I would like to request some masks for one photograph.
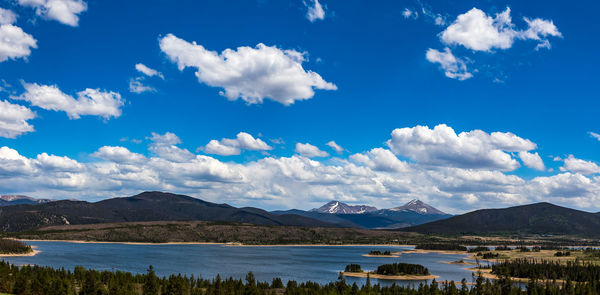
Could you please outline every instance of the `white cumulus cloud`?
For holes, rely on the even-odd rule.
[[[475,130],[456,134],[453,128],[441,123],[432,129],[426,126],[420,126],[395,129],[392,133],[392,138],[386,143],[396,155],[407,157],[419,163],[428,165],[480,169],[496,169],[504,171],[512,171],[521,166],[508,152],[530,151],[537,147],[534,143],[526,139],[521,138],[511,133],[495,132],[489,134],[480,130]]]
[[[28,120],[35,118],[35,113],[28,108],[23,106],[11,103],[3,99],[0,103],[0,137],[15,138],[21,134],[34,131],[34,127],[28,123]]]
[[[70,119],[78,119],[82,116],[86,115],[99,116],[109,120],[111,117],[118,118],[121,114],[121,107],[125,104],[119,93],[102,91],[98,89],[92,89],[88,88],[77,93],[77,99],[71,96],[62,92],[56,85],[41,85],[34,83],[29,83],[23,82],[25,91],[22,95],[13,97],[15,99],[24,100],[29,102],[34,106],[47,110],[66,112]]]
[[[520,158],[524,165],[528,167],[539,171],[543,171],[546,169],[545,165],[543,161],[537,152],[533,153],[532,153],[525,151],[520,151],[518,154]]]
[[[0,25],[11,24],[15,23],[17,19],[17,16],[13,11],[6,9],[0,7]]]
[[[309,143],[296,143],[295,152],[305,157],[311,158],[316,157],[328,157],[329,153],[326,152],[321,150],[317,147]]]
[[[79,22],[79,17],[78,15],[87,10],[87,3],[81,0],[18,0],[18,3],[23,6],[35,8],[36,14],[44,18],[54,20],[66,25],[77,27]]]
[[[588,174],[595,174],[600,173],[600,166],[594,162],[580,159],[576,158],[572,155],[570,155],[564,159],[564,165],[559,169],[562,171],[570,171],[575,173]]]
[[[224,138],[220,140],[212,140],[205,146],[203,150],[207,153],[211,154],[215,154],[224,156],[235,155],[239,155],[241,152],[241,150],[245,150],[262,151],[272,150],[273,148],[259,138],[255,138],[251,135],[245,132],[241,132],[237,134],[235,139]]]
[[[219,93],[230,100],[241,99],[250,104],[262,103],[264,99],[271,99],[288,106],[299,100],[311,99],[315,94],[314,89],[333,90],[338,89],[335,85],[326,81],[316,72],[303,70],[302,64],[305,60],[305,54],[294,50],[282,50],[276,47],[259,44],[255,47],[239,47],[235,50],[227,49],[220,53],[207,50],[202,46],[194,42],[190,43],[171,34],[169,34],[159,40],[161,49],[171,61],[176,63],[181,71],[188,66],[196,69],[196,76],[199,81],[213,87],[219,87],[225,89]]]
[[[545,20],[538,18],[532,19],[524,17],[524,21],[529,25],[526,29],[522,30],[516,28],[512,21],[510,8],[507,7],[503,12],[497,14],[493,17],[488,15],[478,8],[473,8],[467,12],[458,16],[456,20],[451,24],[441,33],[440,37],[443,43],[447,45],[460,45],[475,51],[490,51],[494,49],[507,49],[512,47],[515,39],[532,40],[536,40],[541,44],[545,44],[548,42],[547,37],[561,37],[562,35],[551,20]]]
[[[3,62],[9,59],[25,58],[29,56],[32,48],[37,48],[37,41],[30,35],[24,32],[21,28],[8,23],[0,25],[0,62]],[[10,17],[6,16],[5,17],[4,21],[11,21]]]
[[[138,94],[146,92],[155,92],[158,91],[154,88],[143,83],[143,79],[139,78],[131,78],[129,82],[129,91]]]

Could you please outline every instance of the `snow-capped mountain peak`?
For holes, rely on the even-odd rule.
[[[332,214],[360,214],[377,211],[377,208],[371,206],[363,205],[350,205],[337,201],[332,201],[320,207],[310,210],[310,211],[314,212]]]
[[[447,214],[417,199],[414,199],[405,204],[405,205],[389,209],[389,210],[396,211],[410,211],[425,215],[434,214],[443,215]]]

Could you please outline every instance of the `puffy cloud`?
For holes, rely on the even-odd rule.
[[[10,102],[4,100],[0,102],[0,137],[15,138],[24,133],[34,131],[34,127],[27,122],[29,120],[35,118],[35,113],[28,108],[20,105],[10,103]]]
[[[329,142],[325,144],[330,147],[336,151],[339,154],[343,153],[345,150],[344,148],[339,145],[334,141],[329,141]]]
[[[308,143],[296,143],[295,152],[301,155],[309,158],[316,157],[328,157],[329,153],[326,152],[321,150],[317,147]]]
[[[37,41],[30,35],[26,33],[20,28],[9,23],[0,24],[0,62],[3,62],[9,59],[25,58],[29,56],[32,48],[37,48]],[[4,22],[12,21],[9,14],[5,13],[6,15],[2,16]]]
[[[19,5],[35,8],[36,14],[45,18],[58,21],[63,24],[71,26],[78,26],[79,18],[79,14],[87,10],[87,3],[81,0],[18,0]]]
[[[420,126],[396,129],[392,132],[392,138],[386,143],[395,154],[409,158],[419,163],[429,165],[481,169],[496,169],[504,171],[511,171],[517,169],[520,165],[508,152],[530,151],[537,147],[534,143],[526,139],[521,138],[511,133],[495,132],[489,134],[480,130],[475,130],[468,132],[463,132],[457,135],[453,129],[445,124],[435,126],[433,130],[426,126]]]
[[[525,151],[521,151],[518,153],[519,157],[524,164],[524,165],[528,167],[539,171],[543,171],[546,169],[543,161],[537,152],[533,153],[530,153]]]
[[[464,80],[471,78],[473,75],[468,70],[465,61],[459,58],[455,57],[449,48],[445,48],[444,53],[437,50],[429,48],[426,53],[426,58],[429,62],[434,63],[439,63],[446,76],[453,79]]]
[[[403,171],[407,170],[407,164],[399,160],[390,150],[381,148],[375,148],[365,153],[359,154],[350,155],[350,159],[358,163],[363,164],[372,169],[376,171]]]
[[[494,49],[507,49],[512,47],[515,39],[532,40],[537,40],[543,46],[549,46],[548,36],[558,37],[562,36],[552,21],[545,20],[538,18],[534,19],[524,18],[525,22],[528,24],[528,28],[524,30],[515,29],[510,13],[510,8],[507,7],[504,11],[495,15],[495,17],[489,16],[480,9],[474,8],[461,15],[441,33],[440,37],[443,43],[447,45],[460,45],[475,51],[490,51]]]
[[[600,141],[600,134],[593,132],[589,132],[590,136],[593,138],[598,139],[596,140]]]
[[[20,96],[13,97],[13,99],[18,99],[28,101],[33,105],[46,110],[61,111],[65,111],[70,119],[78,119],[82,116],[86,115],[99,116],[109,120],[111,117],[118,118],[121,114],[121,107],[125,104],[119,93],[102,91],[98,89],[92,89],[88,88],[77,93],[77,99],[71,96],[62,92],[56,85],[41,85],[34,83],[29,83],[23,82],[25,92]]]
[[[135,69],[139,72],[149,77],[157,76],[158,77],[162,79],[164,79],[164,77],[162,73],[157,71],[157,70],[150,68],[145,65],[141,63],[139,63],[135,65]]]
[[[127,148],[118,146],[103,146],[97,151],[92,154],[92,156],[98,158],[117,163],[141,163],[145,161],[146,157],[141,154],[131,152]]]
[[[17,16],[13,11],[6,9],[0,7],[0,25],[12,24],[16,22],[17,18]]]
[[[319,2],[319,0],[307,0],[310,2],[304,1],[305,6],[309,9],[308,10],[306,15],[307,19],[311,22],[315,22],[317,20],[323,20],[325,17],[325,12],[322,6]]]
[[[595,174],[600,173],[600,166],[593,162],[580,159],[576,158],[572,155],[570,155],[564,160],[564,165],[559,169],[562,171],[570,171],[575,173],[588,174]]]
[[[129,84],[129,91],[138,94],[146,92],[156,92],[156,89],[150,86],[146,85],[143,84],[143,79],[139,78],[134,78],[136,79],[131,78]]]
[[[304,70],[302,64],[305,60],[305,54],[294,50],[285,50],[260,44],[255,47],[239,47],[235,50],[227,49],[220,53],[207,50],[201,45],[194,43],[190,43],[171,34],[169,34],[159,40],[161,49],[171,61],[177,63],[179,69],[182,70],[187,67],[197,68],[196,76],[199,81],[213,87],[219,87],[225,89],[219,93],[232,101],[240,98],[250,104],[262,103],[265,98],[271,99],[285,105],[290,105],[299,100],[311,99],[314,95],[314,89],[334,90],[338,89],[334,84],[327,82],[317,73]]]
[[[188,161],[196,157],[190,152],[186,149],[179,148],[176,145],[181,143],[181,140],[174,133],[168,132],[162,135],[157,133],[153,132],[150,138],[151,142],[149,150],[158,156],[173,162],[183,163]]]
[[[224,138],[219,141],[215,140],[211,140],[204,148],[205,153],[214,154],[225,156],[234,155],[239,155],[242,149],[244,150],[265,151],[274,149],[259,138],[255,138],[251,135],[245,132],[241,132],[237,134],[236,139],[230,139]]]
[[[429,164],[399,160],[389,149],[374,148],[362,153],[352,155],[347,159],[337,158],[317,161],[301,155],[286,157],[267,156],[261,159],[241,163],[223,162],[209,156],[192,154],[188,157],[170,157],[168,149],[162,154],[155,151],[156,146],[179,149],[180,139],[174,133],[154,134],[149,148],[150,156],[134,153],[123,147],[103,146],[91,155],[97,159],[86,163],[80,163],[69,158],[42,153],[31,158],[20,155],[15,149],[0,147],[0,190],[45,197],[81,197],[82,188],[91,199],[131,195],[143,190],[160,190],[188,194],[219,203],[225,202],[240,206],[246,205],[270,208],[309,208],[319,205],[325,200],[336,199],[371,204],[383,208],[396,206],[414,198],[419,198],[451,213],[458,213],[479,208],[505,206],[543,201],[596,211],[600,210],[600,176],[587,176],[579,173],[563,172],[547,177],[539,177],[529,180],[494,169],[475,169],[452,166],[436,166],[434,170]],[[463,135],[454,135],[465,145],[489,145],[516,152],[535,147],[534,144],[511,133],[483,133],[472,131]],[[439,135],[437,141],[443,143],[449,140]],[[427,149],[438,149],[429,145]]]

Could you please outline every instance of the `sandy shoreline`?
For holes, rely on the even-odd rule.
[[[439,278],[439,276],[433,275],[421,275],[423,276],[415,275],[382,275],[364,272],[360,273],[356,272],[341,272],[340,274],[344,276],[353,277],[358,277],[365,278],[369,277],[373,279],[395,280],[414,281],[426,280],[435,279]]]
[[[401,256],[397,255],[377,255],[365,254],[361,256],[366,257],[375,257],[392,258],[398,258]]]
[[[414,245],[379,244],[307,244],[278,244],[260,245],[256,245],[228,242],[230,243],[204,242],[162,242],[158,243],[144,242],[123,242],[101,241],[70,240],[55,240],[33,239],[15,239],[24,242],[59,242],[70,243],[93,244],[113,244],[136,245],[222,245],[236,247],[316,247],[347,247],[352,246],[375,247],[414,247]]]

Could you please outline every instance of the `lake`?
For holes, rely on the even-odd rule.
[[[214,245],[139,245],[121,244],[52,242],[33,241],[26,242],[42,252],[33,257],[6,257],[2,259],[18,265],[31,264],[71,269],[78,265],[98,270],[118,270],[136,273],[145,273],[149,265],[153,265],[158,275],[165,276],[178,273],[206,278],[214,278],[218,273],[223,277],[244,278],[249,271],[253,272],[259,281],[270,281],[277,276],[283,280],[312,281],[324,284],[334,281],[338,278],[338,273],[351,263],[360,264],[364,270],[372,270],[382,264],[398,262],[421,264],[428,268],[431,274],[440,276],[440,280],[450,280],[459,281],[464,278],[471,282],[471,272],[463,269],[468,266],[441,263],[444,261],[454,261],[462,259],[467,255],[452,255],[433,253],[406,253],[397,258],[379,257],[366,257],[362,256],[372,250],[403,251],[414,247],[360,246],[270,246],[265,247]],[[345,278],[350,283],[355,282],[362,284],[366,280],[359,278]],[[373,283],[377,282],[388,284],[392,282],[372,279]]]

